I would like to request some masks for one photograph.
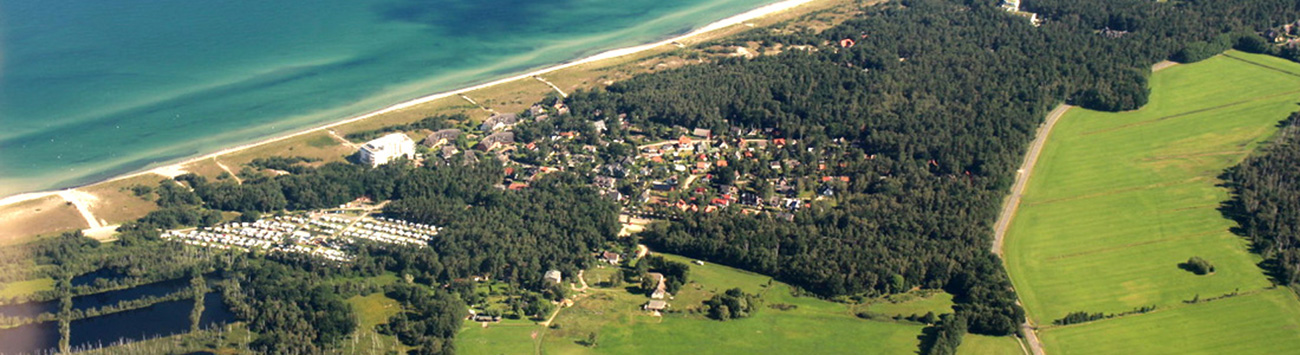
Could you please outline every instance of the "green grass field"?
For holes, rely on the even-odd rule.
[[[914,292],[890,296],[886,298],[870,304],[867,310],[891,316],[896,315],[905,316],[914,315],[923,315],[929,312],[939,315],[947,313],[953,313],[953,295],[939,291],[931,292]]]
[[[0,284],[0,299],[7,299],[20,296],[25,296],[30,295],[36,292],[52,290],[54,285],[54,280],[50,278],[42,278],[33,280],[19,281]]]
[[[620,354],[663,353],[791,353],[800,352],[874,354],[916,353],[923,326],[915,323],[864,320],[856,317],[852,306],[808,297],[793,296],[791,287],[765,276],[708,262],[705,266],[691,265],[691,280],[669,302],[673,309],[684,310],[695,307],[715,293],[737,286],[750,293],[760,293],[764,301],[763,307],[751,318],[721,322],[686,312],[655,317],[639,309],[648,299],[642,295],[627,292],[623,287],[601,288],[594,287],[578,299],[575,306],[562,310],[553,322],[557,328],[505,322],[484,327],[477,323],[467,323],[457,338],[457,351],[468,354],[516,354],[540,351],[549,354],[578,354],[597,353]],[[888,306],[901,310],[939,310],[951,308],[951,296],[939,292],[931,296]],[[777,303],[798,306],[784,311],[769,307]],[[598,336],[595,347],[584,344],[592,332]],[[673,260],[691,262],[687,258],[661,254]]]
[[[1172,67],[1153,75],[1151,102],[1140,110],[1113,114],[1074,108],[1060,120],[1046,144],[1006,239],[1006,265],[1029,314],[1041,328],[1073,311],[1116,313],[1142,306],[1177,307],[1194,296],[1211,297],[1239,290],[1246,292],[1270,286],[1244,240],[1228,231],[1234,224],[1215,209],[1230,196],[1216,178],[1226,168],[1235,164],[1276,131],[1276,123],[1295,110],[1300,93],[1300,65],[1268,56],[1231,52],[1199,63]],[[1238,317],[1185,320],[1190,323],[1213,322],[1218,336],[1198,342],[1176,341],[1194,335],[1171,326],[1164,331],[1143,333],[1158,339],[1130,337],[1149,328],[1158,313],[1041,331],[1049,353],[1109,353],[1082,347],[1086,343],[1121,349],[1167,353],[1198,349],[1224,349],[1207,345],[1241,346],[1266,340],[1300,347],[1300,332],[1277,338],[1260,328],[1263,324]],[[1288,294],[1279,302],[1255,302],[1256,312],[1300,316],[1300,303]],[[1213,262],[1218,272],[1208,276],[1196,276],[1176,266],[1195,255]],[[1210,303],[1167,312],[1209,315],[1216,313],[1198,309]]]
[[[958,349],[958,355],[1020,355],[1024,354],[1024,350],[1018,343],[1017,338],[1011,337],[996,337],[971,334],[968,334],[963,337],[962,342]]]
[[[1157,353],[1201,354],[1275,354],[1294,353],[1297,348],[1297,332],[1300,328],[1300,306],[1292,292],[1284,288],[1185,307],[1174,308],[1134,317],[1107,320],[1055,329],[1042,335],[1042,342],[1052,345],[1050,353],[1112,354]]]

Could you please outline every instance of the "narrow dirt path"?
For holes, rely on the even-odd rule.
[[[242,179],[234,172],[227,166],[219,161],[216,157],[213,157],[213,161],[222,169],[226,172],[229,173],[238,184],[242,184]]]
[[[545,79],[540,76],[534,76],[533,78],[541,82],[546,84],[552,88],[564,98],[568,98],[568,95],[556,85]]]
[[[1003,253],[1003,245],[1005,234],[1020,202],[1025,187],[1045,143],[1052,129],[1059,119],[1073,106],[1061,104],[1050,112],[1044,122],[1039,128],[1034,139],[1031,144],[1019,169],[1014,183],[995,224],[995,237],[992,247],[992,251],[1001,257]]]
[[[460,97],[466,101],[480,108],[485,111],[495,113],[495,111],[484,106],[480,104],[476,101],[466,95],[460,93],[459,97]]]
[[[358,145],[348,140],[341,136],[335,131],[331,129],[327,131],[330,136],[341,144],[345,145],[352,149],[358,149],[359,147]]]
[[[1014,183],[995,224],[995,237],[991,251],[1001,257],[1003,256],[1003,245],[1005,234],[1020,202],[1026,185],[1044,145],[1054,126],[1061,117],[1073,106],[1062,104],[1050,111],[1043,124],[1039,127],[1019,170]],[[1035,331],[1032,319],[1026,317],[1026,321],[1020,326],[1031,355],[1043,355],[1044,351]],[[1018,299],[1016,304],[1021,305]]]
[[[88,225],[88,229],[93,229],[102,228],[103,224],[93,215],[89,209],[91,201],[95,199],[93,195],[73,189],[59,191],[57,194],[76,208]]]

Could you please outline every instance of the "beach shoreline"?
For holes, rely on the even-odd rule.
[[[410,108],[437,100],[503,84],[530,78],[589,63],[631,55],[692,38],[759,18],[783,12],[819,0],[783,0],[713,22],[684,34],[655,42],[634,46],[609,50],[594,55],[528,72],[467,87],[428,95],[405,101],[363,114],[227,148],[158,167],[117,176],[92,183],[64,189],[21,193],[0,198],[0,207],[35,199],[58,195],[62,192],[99,184],[153,174],[172,177],[184,173],[184,166],[198,162],[305,135],[324,131],[337,127],[361,121],[381,115]]]

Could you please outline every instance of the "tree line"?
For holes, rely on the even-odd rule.
[[[1300,127],[1296,127],[1300,119],[1300,112],[1292,114],[1280,124],[1282,128],[1276,135],[1273,141],[1239,164],[1227,170],[1223,176],[1232,192],[1232,198],[1220,208],[1227,216],[1237,221],[1239,226],[1235,231],[1250,240],[1252,249],[1266,260],[1262,264],[1277,283],[1294,287],[1300,279],[1300,172],[1296,168],[1300,163]]]

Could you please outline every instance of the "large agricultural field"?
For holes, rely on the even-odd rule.
[[[683,309],[697,306],[715,293],[734,287],[762,295],[763,306],[753,317],[722,322],[709,319],[700,314],[670,313],[657,317],[639,309],[649,298],[625,290],[626,285],[614,287],[597,287],[598,281],[613,273],[614,267],[588,270],[585,278],[592,287],[576,298],[574,306],[560,310],[550,327],[509,320],[485,326],[468,321],[456,339],[458,352],[466,354],[512,354],[533,352],[550,354],[735,353],[794,353],[805,351],[820,353],[893,354],[917,352],[924,325],[912,322],[892,320],[893,311],[951,313],[951,296],[941,293],[912,297],[894,305],[878,299],[875,304],[846,304],[827,301],[808,296],[794,297],[791,287],[765,276],[711,263],[703,265],[691,265],[690,280],[670,302],[670,308]],[[1013,340],[991,338],[993,349],[1019,349]],[[870,309],[885,316],[877,321],[856,317],[857,310]],[[780,310],[770,307],[779,304],[796,306],[787,310]],[[691,259],[661,254],[673,260],[687,262]],[[590,345],[586,342],[592,334],[596,334],[596,345]]]
[[[1271,350],[1300,347],[1300,337],[1294,319],[1300,316],[1300,303],[1290,291],[1274,288],[1257,265],[1261,258],[1249,252],[1247,242],[1229,230],[1235,225],[1216,209],[1229,198],[1227,190],[1217,186],[1222,171],[1235,164],[1276,131],[1276,123],[1295,110],[1300,93],[1300,65],[1272,57],[1233,51],[1198,63],[1168,68],[1151,76],[1151,102],[1137,111],[1110,113],[1076,109],[1066,114],[1051,133],[1007,235],[1006,258],[1008,270],[1028,313],[1038,327],[1048,353],[1179,353],[1233,349]],[[1061,327],[1051,323],[1072,312],[1119,313],[1146,306],[1157,306],[1154,312]],[[1195,255],[1213,263],[1217,272],[1200,277],[1178,266]],[[1236,292],[1241,296],[1192,304],[1183,301],[1215,297]]]

